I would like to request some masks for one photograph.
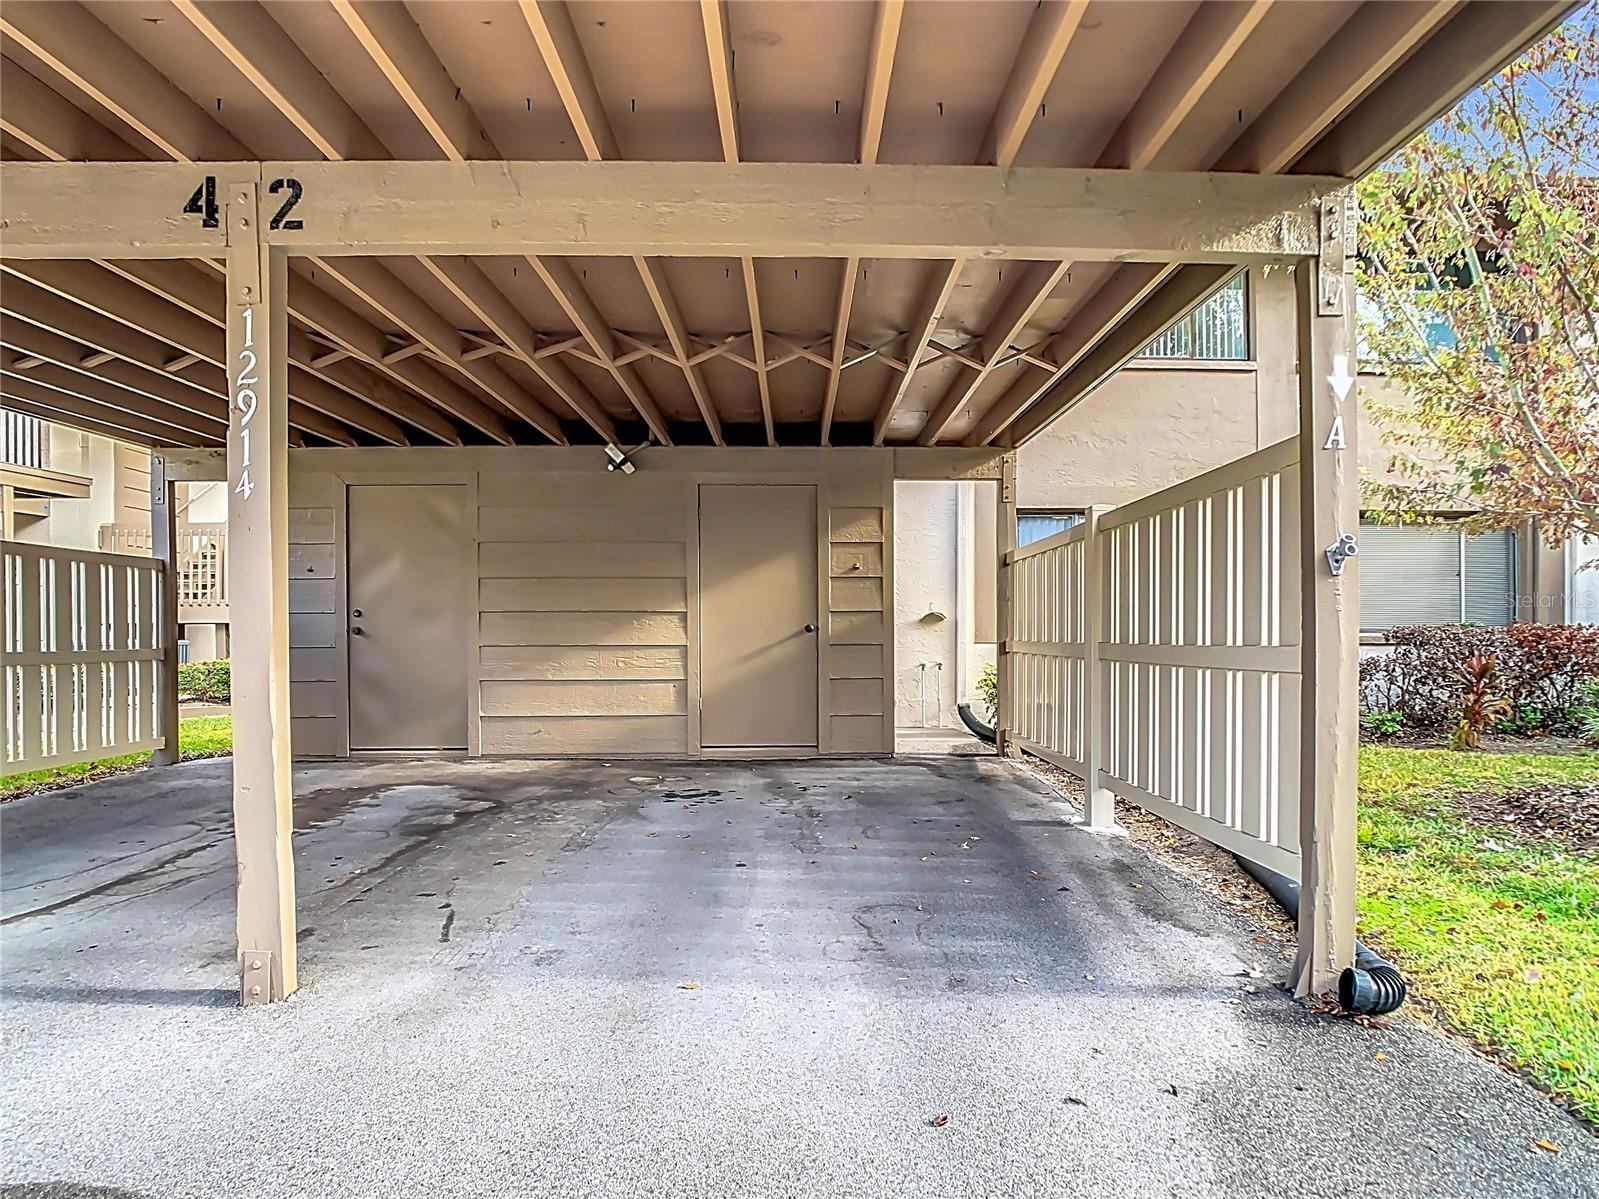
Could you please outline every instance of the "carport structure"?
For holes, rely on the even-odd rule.
[[[716,3],[9,3],[1,10],[0,337],[6,406],[152,445],[156,556],[171,556],[173,483],[225,476],[229,489],[240,971],[245,1001],[282,998],[296,988],[289,758],[391,750],[619,756],[873,755],[892,752],[893,480],[989,478],[999,485],[1001,740],[1058,759],[1090,781],[1089,824],[1107,825],[1114,790],[1302,877],[1298,989],[1321,990],[1353,954],[1356,611],[1341,553],[1358,520],[1351,395],[1352,181],[1558,19],[1569,3]],[[1016,553],[1012,452],[1245,266],[1294,269],[1299,301],[1298,439]],[[176,745],[174,575],[101,555],[7,555],[8,763],[63,760],[115,744]]]

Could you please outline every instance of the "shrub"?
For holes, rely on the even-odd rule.
[[[231,697],[230,662],[224,659],[186,663],[179,667],[178,684],[180,694],[200,701],[218,703],[229,702]]]
[[[1384,709],[1361,714],[1361,726],[1374,738],[1383,739],[1391,737],[1400,731],[1404,725],[1404,717],[1402,712],[1392,709]]]
[[[977,690],[979,698],[986,712],[989,722],[993,721],[997,714],[998,690],[997,666],[991,664],[985,667],[977,682]]]
[[[1575,711],[1578,736],[1590,744],[1599,746],[1599,680],[1590,680],[1584,687],[1581,701]]]
[[[1501,694],[1498,663],[1495,655],[1478,653],[1466,660],[1457,673],[1463,688],[1456,724],[1450,739],[1450,747],[1457,750],[1481,748],[1481,734],[1490,724],[1509,716],[1514,710],[1510,700]]]
[[[1399,711],[1408,726],[1436,730],[1455,726],[1469,685],[1460,669],[1473,657],[1491,655],[1496,662],[1496,689],[1511,705],[1503,715],[1521,733],[1576,733],[1584,685],[1599,678],[1599,626],[1519,623],[1503,628],[1462,625],[1403,626],[1389,631],[1392,652],[1362,660],[1359,674],[1362,709],[1366,712]]]

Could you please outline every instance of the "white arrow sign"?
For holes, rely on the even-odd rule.
[[[1333,355],[1334,372],[1328,376],[1328,381],[1331,385],[1340,403],[1346,401],[1357,378],[1348,374],[1348,355]]]

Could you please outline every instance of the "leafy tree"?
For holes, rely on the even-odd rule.
[[[1386,372],[1407,398],[1397,405],[1370,404],[1392,452],[1388,479],[1367,481],[1367,505],[1396,520],[1428,512],[1478,510],[1467,527],[1486,528],[1536,516],[1552,545],[1572,533],[1599,535],[1599,5],[1592,2],[1361,183],[1361,331],[1364,363]]]

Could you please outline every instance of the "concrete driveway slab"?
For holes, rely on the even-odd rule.
[[[242,1010],[233,1005],[233,864],[228,763],[195,763],[14,802],[3,810],[4,1196],[1012,1196],[1599,1196],[1599,1145],[1586,1129],[1514,1078],[1403,1018],[1386,1032],[1314,1017],[1275,989],[1284,965],[1259,934],[1132,845],[1072,827],[1073,809],[1023,770],[996,759],[930,758],[882,762],[691,764],[398,761],[298,766],[295,774],[302,990],[287,1004]]]

